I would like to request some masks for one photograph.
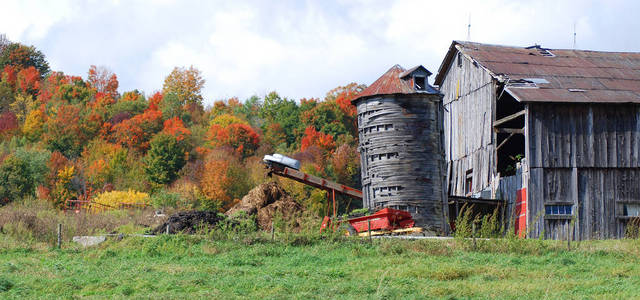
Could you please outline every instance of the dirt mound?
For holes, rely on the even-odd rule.
[[[300,216],[304,210],[302,206],[293,200],[293,198],[280,186],[275,182],[268,182],[260,185],[251,190],[240,202],[226,212],[226,216],[234,216],[240,211],[244,212],[248,215],[256,215],[256,219],[259,227],[264,230],[270,230],[273,218],[277,214],[287,221],[291,222],[294,228],[299,229],[301,224]]]
[[[211,228],[224,218],[214,211],[186,211],[184,212],[179,212],[170,216],[167,221],[155,228],[152,232],[154,234],[159,234],[166,233],[167,226],[169,225],[169,233],[173,234],[181,232],[184,233],[193,234],[201,226],[205,226]]]

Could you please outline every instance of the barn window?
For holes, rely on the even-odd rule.
[[[422,90],[426,90],[426,81],[424,76],[415,76],[414,79],[414,86],[415,90],[421,91]]]
[[[462,55],[459,53],[458,52],[457,59],[457,63],[458,67],[462,67]]]
[[[470,194],[473,190],[473,169],[470,169],[466,171],[465,184],[465,194]]]
[[[623,209],[623,215],[626,216],[640,216],[640,204],[624,204]]]
[[[545,208],[545,214],[548,215],[571,215],[572,213],[572,205],[546,205]]]

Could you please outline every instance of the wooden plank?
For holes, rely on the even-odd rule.
[[[500,125],[515,119],[521,116],[524,116],[526,112],[525,110],[522,110],[518,112],[502,118],[494,122],[493,126],[496,127]]]
[[[587,163],[586,165],[592,167],[596,167],[595,161],[595,157],[594,153],[595,147],[595,141],[594,122],[593,111],[592,106],[589,106],[587,111],[586,128],[584,142],[584,152]]]
[[[494,131],[497,133],[502,133],[519,134],[524,134],[524,128],[494,128]]]

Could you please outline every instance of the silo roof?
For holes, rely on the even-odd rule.
[[[407,78],[410,73],[419,69],[423,69],[430,75],[431,73],[422,66],[417,66],[407,71],[401,65],[396,64],[359,94],[357,98],[353,99],[352,103],[362,98],[378,95],[401,94],[415,94],[428,93],[435,94],[440,93],[428,84],[426,90],[422,91],[417,91],[414,87],[412,81],[403,79],[403,78]]]

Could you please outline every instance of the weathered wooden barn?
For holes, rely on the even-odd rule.
[[[421,66],[406,70],[396,64],[361,93],[352,102],[357,108],[358,117],[359,147],[362,173],[363,205],[368,208],[388,207],[407,211],[411,213],[417,225],[424,227],[436,234],[446,234],[448,230],[446,196],[444,185],[444,155],[442,135],[443,112],[442,107],[442,95],[428,83],[429,71]]]
[[[444,131],[448,192],[454,196],[507,199],[513,208],[517,228],[532,237],[563,239],[568,236],[573,239],[618,238],[624,237],[626,225],[640,214],[640,53],[629,53],[547,49],[540,46],[513,47],[453,41],[434,81],[444,95]]]

